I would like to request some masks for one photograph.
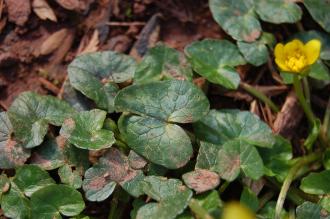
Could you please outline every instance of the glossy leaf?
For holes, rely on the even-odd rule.
[[[40,145],[43,141],[44,137],[48,130],[48,124],[60,126],[66,118],[70,117],[74,112],[73,108],[67,103],[55,97],[49,96],[41,96],[35,93],[31,92],[24,92],[17,97],[14,101],[9,109],[8,114],[13,126],[13,129],[15,133],[15,137],[19,140],[23,142],[24,147],[31,148]]]
[[[203,92],[193,84],[191,82],[175,80],[166,80],[168,81],[156,82],[139,85],[134,85],[127,87],[120,91],[116,97],[115,102],[116,110],[120,112],[129,112],[144,116],[148,116],[156,118],[163,121],[181,123],[189,123],[197,121],[207,113],[209,109],[209,104],[207,99]]]
[[[118,125],[123,138],[134,151],[156,164],[158,164],[170,169],[175,169],[184,166],[189,160],[192,154],[192,146],[189,137],[181,127],[175,124],[171,124],[151,117],[144,117],[133,115],[124,115],[120,117]]]
[[[83,149],[96,150],[107,148],[111,147],[115,141],[113,132],[103,129],[102,129],[104,121],[106,117],[106,112],[101,110],[96,109],[94,110],[81,112],[65,120],[60,132],[61,136],[67,139],[71,143],[78,147]]]
[[[328,12],[330,9],[330,4],[328,1],[310,0],[304,0],[303,2],[305,6],[316,22],[323,28],[328,32],[330,32],[330,17]]]
[[[254,12],[254,8],[253,1],[249,0],[234,0],[236,1],[228,0],[210,0],[209,5],[210,9],[215,20],[224,30],[236,40],[241,41],[252,42],[256,40],[260,36],[261,32],[261,26]]]
[[[15,166],[19,166],[23,165],[30,155],[30,150],[23,148],[21,144],[19,144],[13,139],[11,137],[13,130],[13,128],[6,112],[0,112],[0,168],[3,169],[9,169],[17,167]]]
[[[190,80],[192,77],[192,71],[182,54],[180,54],[177,50],[167,47],[163,43],[150,49],[143,59],[138,65],[134,77],[134,83],[139,84],[162,80],[171,78],[183,80]]]
[[[47,186],[55,184],[55,181],[49,176],[48,172],[35,165],[24,165],[16,170],[16,174],[13,180],[13,181],[16,185],[25,195],[29,197],[35,192]]]
[[[235,66],[245,64],[244,58],[240,55],[237,46],[226,40],[216,40],[206,39],[206,40],[195,42],[189,45],[185,48],[185,52],[194,70],[199,74],[204,77],[211,82],[217,84],[221,85],[229,89],[236,89],[238,86],[240,81],[240,77],[234,68]]]
[[[218,145],[207,142],[201,141],[196,164],[196,168],[203,169],[211,169],[216,163],[217,155],[219,151],[222,147],[221,145]]]
[[[208,192],[195,196],[194,197],[198,202],[200,206],[204,208],[207,212],[215,218],[220,218],[221,214],[220,215],[222,207],[223,209],[223,204],[219,196],[219,194],[216,189]]]
[[[318,173],[311,173],[307,176],[302,179],[300,187],[304,192],[311,194],[321,195],[324,194],[329,194],[330,192],[330,183],[329,185],[330,177],[330,170],[325,170]]]
[[[303,204],[297,207],[296,212],[296,218],[299,219],[320,219],[321,217],[321,209],[322,209],[320,205],[310,202],[304,202]]]
[[[61,214],[65,216],[74,216],[80,214],[84,208],[85,204],[81,195],[78,191],[71,187],[66,185],[50,185],[37,191],[31,196],[32,218],[39,219],[40,218],[46,219],[61,218]]]
[[[143,206],[138,210],[136,218],[139,219],[149,218],[151,219],[155,218],[162,219],[174,219],[178,215],[183,212],[192,196],[192,191],[186,187],[182,185],[181,181],[174,179],[168,179],[161,177],[149,176],[144,179],[143,191],[154,200],[158,201],[158,203],[153,202]]]
[[[82,183],[82,179],[78,171],[77,170],[73,170],[69,165],[65,165],[61,167],[60,167],[58,171],[58,176],[59,174],[62,183],[65,184],[66,184],[76,189],[78,189],[81,187]]]

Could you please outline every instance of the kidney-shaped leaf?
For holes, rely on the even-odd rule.
[[[231,110],[211,110],[208,115],[198,122],[194,124],[194,129],[199,139],[210,142],[214,144],[222,144],[228,141],[235,140],[239,140],[248,144],[261,147],[271,148],[275,142],[275,139],[269,126],[258,118],[255,114],[247,111]]]
[[[62,125],[63,121],[74,113],[74,109],[67,103],[55,97],[49,96],[41,96],[35,93],[31,92],[24,92],[17,97],[9,109],[8,114],[13,126],[14,133],[16,138],[21,141],[26,148],[31,148],[40,145],[43,141],[44,137],[48,130],[48,124],[50,124],[58,126]]]
[[[193,68],[196,72],[204,77],[208,80],[213,83],[219,84],[229,89],[236,89],[238,86],[240,81],[240,77],[234,68],[235,66],[245,64],[245,61],[239,52],[237,46],[226,40],[216,40],[206,39],[206,40],[195,42],[189,45],[185,49],[185,53]]]
[[[207,113],[209,109],[209,103],[206,97],[202,91],[192,83],[187,81],[171,80],[156,82],[146,84],[130,86],[120,91],[116,97],[115,102],[116,110],[122,112],[129,112],[144,116],[146,115],[152,117],[168,122],[189,123],[197,121]]]
[[[330,3],[329,1],[309,0],[304,0],[303,2],[309,12],[317,23],[322,27],[328,32],[330,32],[330,18],[329,13],[330,7]]]
[[[225,31],[235,39],[239,41],[253,42],[260,36],[261,32],[261,26],[254,12],[254,8],[253,1],[249,0],[234,0],[236,1],[228,0],[210,0],[209,5],[210,9],[215,20]]]
[[[302,11],[300,7],[293,1],[281,0],[254,0],[255,8],[256,12],[257,12],[261,19],[267,22],[278,24],[281,23],[294,23],[300,20],[302,15]]]
[[[151,117],[144,117],[133,115],[122,115],[119,120],[119,129],[123,137],[130,147],[137,153],[143,156],[152,162],[166,167],[170,169],[176,169],[185,165],[189,160],[192,154],[192,146],[189,137],[181,127],[175,124],[171,124]]]
[[[38,219],[41,218],[46,219],[61,218],[60,214],[67,216],[74,216],[80,214],[84,208],[85,204],[82,197],[80,192],[69,186],[65,185],[50,185],[39,190],[32,194],[31,199],[32,214],[32,218]]]
[[[15,166],[19,166],[23,165],[30,155],[30,151],[29,150],[24,148],[14,140],[10,138],[13,131],[13,129],[11,123],[6,112],[0,112],[0,168],[3,169],[9,169],[17,167]]]
[[[188,80],[192,78],[192,71],[189,65],[187,65],[186,61],[182,54],[176,50],[168,47],[162,44],[158,45],[158,46],[151,48],[148,52],[144,57],[141,63],[138,64],[134,77],[134,82],[138,84],[151,82],[154,81],[159,81],[163,79],[171,78]]]
[[[143,206],[138,210],[136,218],[139,219],[143,219],[147,218],[154,219],[174,219],[178,215],[183,212],[187,205],[193,194],[192,191],[183,185],[182,186],[182,182],[176,179],[167,179],[163,177],[149,176],[144,179],[143,187],[143,191],[154,200],[158,201],[158,203],[150,203]]]
[[[311,173],[307,176],[302,179],[300,187],[304,192],[311,194],[319,195],[328,194],[330,193],[330,183],[329,185],[330,177],[330,170],[324,170],[324,171],[317,173]]]
[[[104,121],[106,117],[106,112],[101,110],[96,109],[89,111],[84,111],[76,114],[71,117],[66,119],[60,131],[61,136],[67,139],[71,143],[78,147],[83,149],[96,150],[107,148],[111,147],[115,141],[113,132],[105,129],[102,129]]]

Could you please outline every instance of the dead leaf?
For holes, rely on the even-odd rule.
[[[55,51],[63,42],[63,41],[68,34],[68,29],[66,29],[64,28],[54,33],[48,38],[43,42],[40,48],[39,54],[42,55],[47,55]]]
[[[32,6],[34,11],[40,19],[44,20],[48,19],[52,21],[57,22],[57,20],[56,16],[54,12],[47,2],[45,1],[47,0],[33,0]]]
[[[95,30],[94,30],[93,34],[90,40],[86,46],[80,51],[79,52],[80,48],[78,51],[78,55],[79,55],[95,52],[98,50],[99,46],[98,47],[99,43],[99,33],[97,29]]]
[[[31,12],[31,5],[29,0],[5,0],[8,10],[8,17],[10,22],[13,22],[17,24],[18,25],[23,26],[26,22]]]
[[[80,5],[79,2],[79,0],[56,0],[56,2],[64,8],[68,10],[78,10]]]

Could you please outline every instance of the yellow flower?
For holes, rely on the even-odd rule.
[[[278,66],[282,71],[294,73],[301,73],[305,70],[311,65],[316,62],[320,55],[321,43],[319,40],[314,39],[309,41],[304,45],[300,40],[294,39],[294,40],[284,45],[282,43],[278,43],[275,48],[275,52],[274,53],[275,57],[275,61]]]
[[[248,208],[238,202],[229,202],[229,203],[225,205],[222,216],[222,219],[254,219],[256,218],[254,213]]]

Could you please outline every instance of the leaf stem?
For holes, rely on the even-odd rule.
[[[305,98],[299,77],[298,75],[294,75],[293,85],[295,90],[295,92],[300,103],[304,111],[311,126],[313,126],[313,125],[315,121],[315,117],[311,109],[310,104],[309,106]]]
[[[229,185],[231,183],[229,181],[225,181],[220,187],[219,189],[219,193],[222,194],[226,189]]]
[[[291,184],[295,178],[296,175],[299,170],[306,165],[307,165],[317,160],[321,157],[321,153],[313,153],[301,158],[293,165],[293,167],[289,170],[288,174],[285,179],[281,188],[280,193],[277,200],[275,211],[275,219],[280,219],[280,214],[282,210],[284,202],[286,198],[287,193]]]
[[[243,82],[241,82],[240,85],[240,87],[244,89],[246,91],[252,95],[256,97],[263,102],[269,106],[274,112],[278,112],[280,111],[279,109],[274,102],[263,93],[259,90],[248,84]]]
[[[215,219],[201,206],[200,206],[196,199],[191,199],[189,203],[189,206],[191,210],[198,218],[203,219]]]

